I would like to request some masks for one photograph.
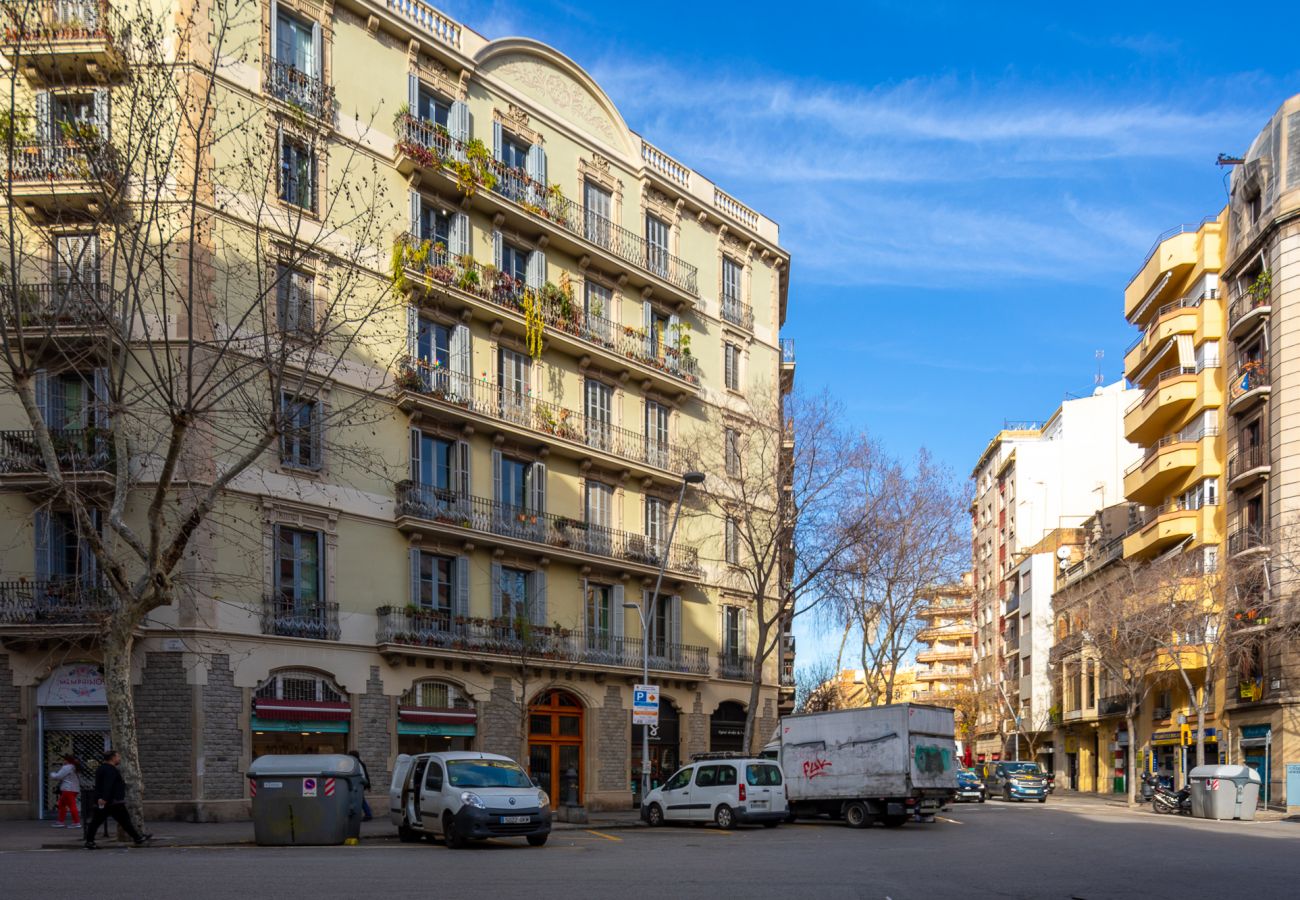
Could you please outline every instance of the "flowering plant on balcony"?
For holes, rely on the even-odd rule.
[[[395,379],[395,385],[399,390],[418,391],[422,388],[423,382],[410,357],[404,357],[400,363],[400,369]]]

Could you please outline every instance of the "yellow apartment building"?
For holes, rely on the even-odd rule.
[[[919,647],[916,656],[915,680],[920,686],[914,698],[917,702],[945,705],[955,694],[969,692],[972,684],[972,663],[975,632],[972,599],[973,587],[971,573],[966,573],[960,583],[936,587],[926,605],[917,614],[926,625],[916,634]]]
[[[724,522],[687,515],[669,543],[691,440],[706,428],[722,443],[756,404],[775,403],[793,386],[794,345],[782,342],[791,264],[775,222],[630,129],[603,88],[563,52],[528,38],[491,40],[419,0],[270,0],[244,3],[39,1],[50,42],[24,48],[8,30],[0,50],[33,129],[8,167],[6,200],[19,220],[25,261],[12,272],[25,301],[60,323],[36,382],[41,416],[73,445],[84,490],[110,484],[102,333],[88,317],[65,314],[68,295],[108,297],[115,282],[103,210],[115,197],[58,135],[88,132],[119,153],[126,111],[113,98],[134,76],[122,51],[131,17],[212,22],[223,11],[234,52],[215,58],[217,108],[242,110],[248,122],[203,150],[215,228],[208,240],[212,297],[240,297],[241,279],[219,262],[230,246],[275,277],[278,330],[288,339],[312,325],[341,281],[394,297],[340,370],[323,376],[311,403],[288,397],[300,425],[230,487],[185,565],[186,590],[142,624],[133,674],[150,813],[203,820],[247,815],[246,766],[259,754],[361,751],[378,789],[398,753],[465,748],[518,756],[558,803],[562,776],[574,773],[579,801],[590,809],[630,807],[640,774],[640,730],[631,724],[632,686],[642,678],[642,610],[662,565],[664,592],[649,614],[650,679],[661,687],[661,721],[650,742],[654,780],[697,751],[739,750],[753,664],[751,612],[726,575],[742,564]],[[44,774],[60,752],[98,753],[109,739],[99,658],[90,634],[98,577],[57,499],[48,497],[22,412],[6,395],[0,399],[0,513],[12,538],[0,546],[0,757],[0,816],[29,817],[53,808]],[[372,166],[383,229],[358,234],[335,203],[350,159]],[[221,179],[252,146],[279,172],[251,206]],[[772,734],[788,641],[765,665],[757,735]],[[301,227],[333,232],[308,259],[290,252]],[[363,422],[329,426],[328,406],[363,408]],[[364,448],[368,456],[334,451],[336,442]]]

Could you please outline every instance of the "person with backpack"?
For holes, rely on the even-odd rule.
[[[80,827],[81,823],[78,807],[78,802],[81,789],[80,784],[81,763],[74,754],[69,753],[62,756],[64,764],[48,776],[58,790],[57,809],[57,819],[53,828]],[[70,819],[65,826],[65,814]]]

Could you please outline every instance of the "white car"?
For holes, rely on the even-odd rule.
[[[775,762],[762,758],[715,756],[705,754],[680,769],[665,784],[648,792],[641,808],[642,819],[653,827],[669,822],[714,822],[721,828],[728,829],[741,824],[760,824],[773,828],[787,818],[787,804],[781,769]]]
[[[549,796],[532,782],[527,773],[510,758],[494,754],[465,752],[445,752],[398,756],[389,789],[391,821],[396,825],[402,842],[416,841],[422,836],[441,836],[448,848],[463,848],[469,840],[493,837],[523,836],[531,846],[544,846],[551,830],[552,817]]]

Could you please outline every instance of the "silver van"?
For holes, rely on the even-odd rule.
[[[402,842],[413,842],[424,836],[441,836],[449,849],[463,848],[468,841],[493,837],[524,837],[532,847],[546,844],[553,823],[549,798],[514,760],[500,755],[470,752],[442,752],[398,756],[389,789],[390,817]]]

